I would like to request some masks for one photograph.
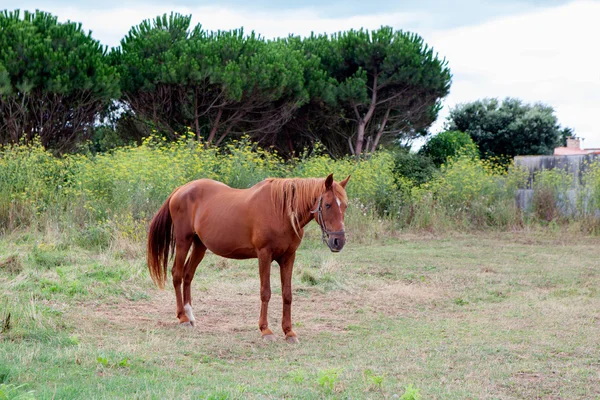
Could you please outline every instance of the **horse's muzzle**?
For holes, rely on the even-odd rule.
[[[341,234],[343,235],[331,235],[328,240],[327,242],[328,246],[332,252],[338,252],[342,250],[345,244],[345,235]]]

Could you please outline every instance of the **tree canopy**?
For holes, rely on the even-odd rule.
[[[441,107],[440,100],[448,94],[452,77],[445,60],[439,59],[432,49],[427,46],[421,37],[415,34],[401,31],[395,31],[390,27],[383,27],[375,31],[353,30],[332,35],[312,35],[304,40],[292,38],[293,47],[303,50],[307,61],[306,85],[310,95],[310,101],[304,108],[297,131],[311,132],[326,143],[333,137],[338,143],[337,151],[344,153],[349,151],[358,156],[362,153],[374,151],[379,144],[404,137],[412,138],[426,133],[427,128],[434,122]],[[341,143],[346,149],[340,149]]]
[[[513,157],[517,155],[548,155],[553,153],[553,149],[561,144],[565,132],[572,132],[567,128],[560,128],[552,107],[540,103],[532,104],[525,104],[520,99],[508,98],[501,102],[496,99],[485,99],[459,105],[450,111],[447,127],[451,130],[458,130],[468,133],[478,146],[483,157],[499,157],[504,156]]]
[[[112,100],[119,97],[119,84],[117,72],[107,61],[105,48],[82,30],[81,25],[73,22],[58,23],[56,17],[41,11],[20,13],[4,11],[0,15],[0,143],[17,142],[23,138],[28,139],[38,136],[44,146],[61,151],[69,150],[78,142],[88,137],[97,114]]]
[[[207,32],[199,25],[190,30],[190,16],[173,14],[143,21],[139,26],[133,27],[112,55],[113,61],[120,71],[124,98],[137,115],[152,122],[154,126],[175,135],[176,130],[180,132],[191,126],[198,138],[209,144],[219,144],[231,133],[250,133],[257,136],[276,134],[293,113],[307,98],[303,79],[303,59],[299,53],[293,52],[280,41],[266,41],[252,33],[246,36],[242,30]]]
[[[4,143],[39,136],[45,146],[64,151],[89,138],[95,124],[115,109],[110,123],[119,125],[119,138],[137,139],[156,130],[168,138],[175,138],[191,129],[205,145],[220,145],[232,137],[246,134],[264,145],[272,145],[290,155],[320,140],[332,155],[371,153],[380,145],[425,134],[437,116],[441,100],[450,91],[451,75],[446,63],[418,35],[385,27],[373,31],[351,30],[331,35],[316,35],[266,40],[253,32],[246,33],[241,29],[212,32],[204,30],[201,25],[191,26],[191,16],[173,13],[146,20],[131,28],[118,47],[109,52],[77,23],[58,23],[56,17],[44,12],[26,13],[4,11],[0,17],[0,141]],[[94,133],[94,142],[103,143],[106,127]]]

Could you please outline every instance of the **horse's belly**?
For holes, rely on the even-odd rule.
[[[249,239],[249,235],[243,233],[235,230],[229,230],[225,232],[219,232],[216,230],[206,227],[197,231],[198,236],[205,246],[213,253],[226,258],[241,259],[256,258],[256,250]]]
[[[257,257],[255,248],[236,248],[234,249],[227,247],[211,246],[209,242],[209,244],[204,245],[213,253],[222,257],[234,259],[248,259]]]

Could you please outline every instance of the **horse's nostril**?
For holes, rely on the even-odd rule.
[[[334,245],[335,247],[339,247],[339,243],[337,238],[334,238]]]

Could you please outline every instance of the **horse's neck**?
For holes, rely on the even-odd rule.
[[[305,211],[301,213],[302,219],[299,220],[299,226],[302,230],[314,217],[314,215],[312,212],[312,205],[309,205],[307,210],[302,210]]]

